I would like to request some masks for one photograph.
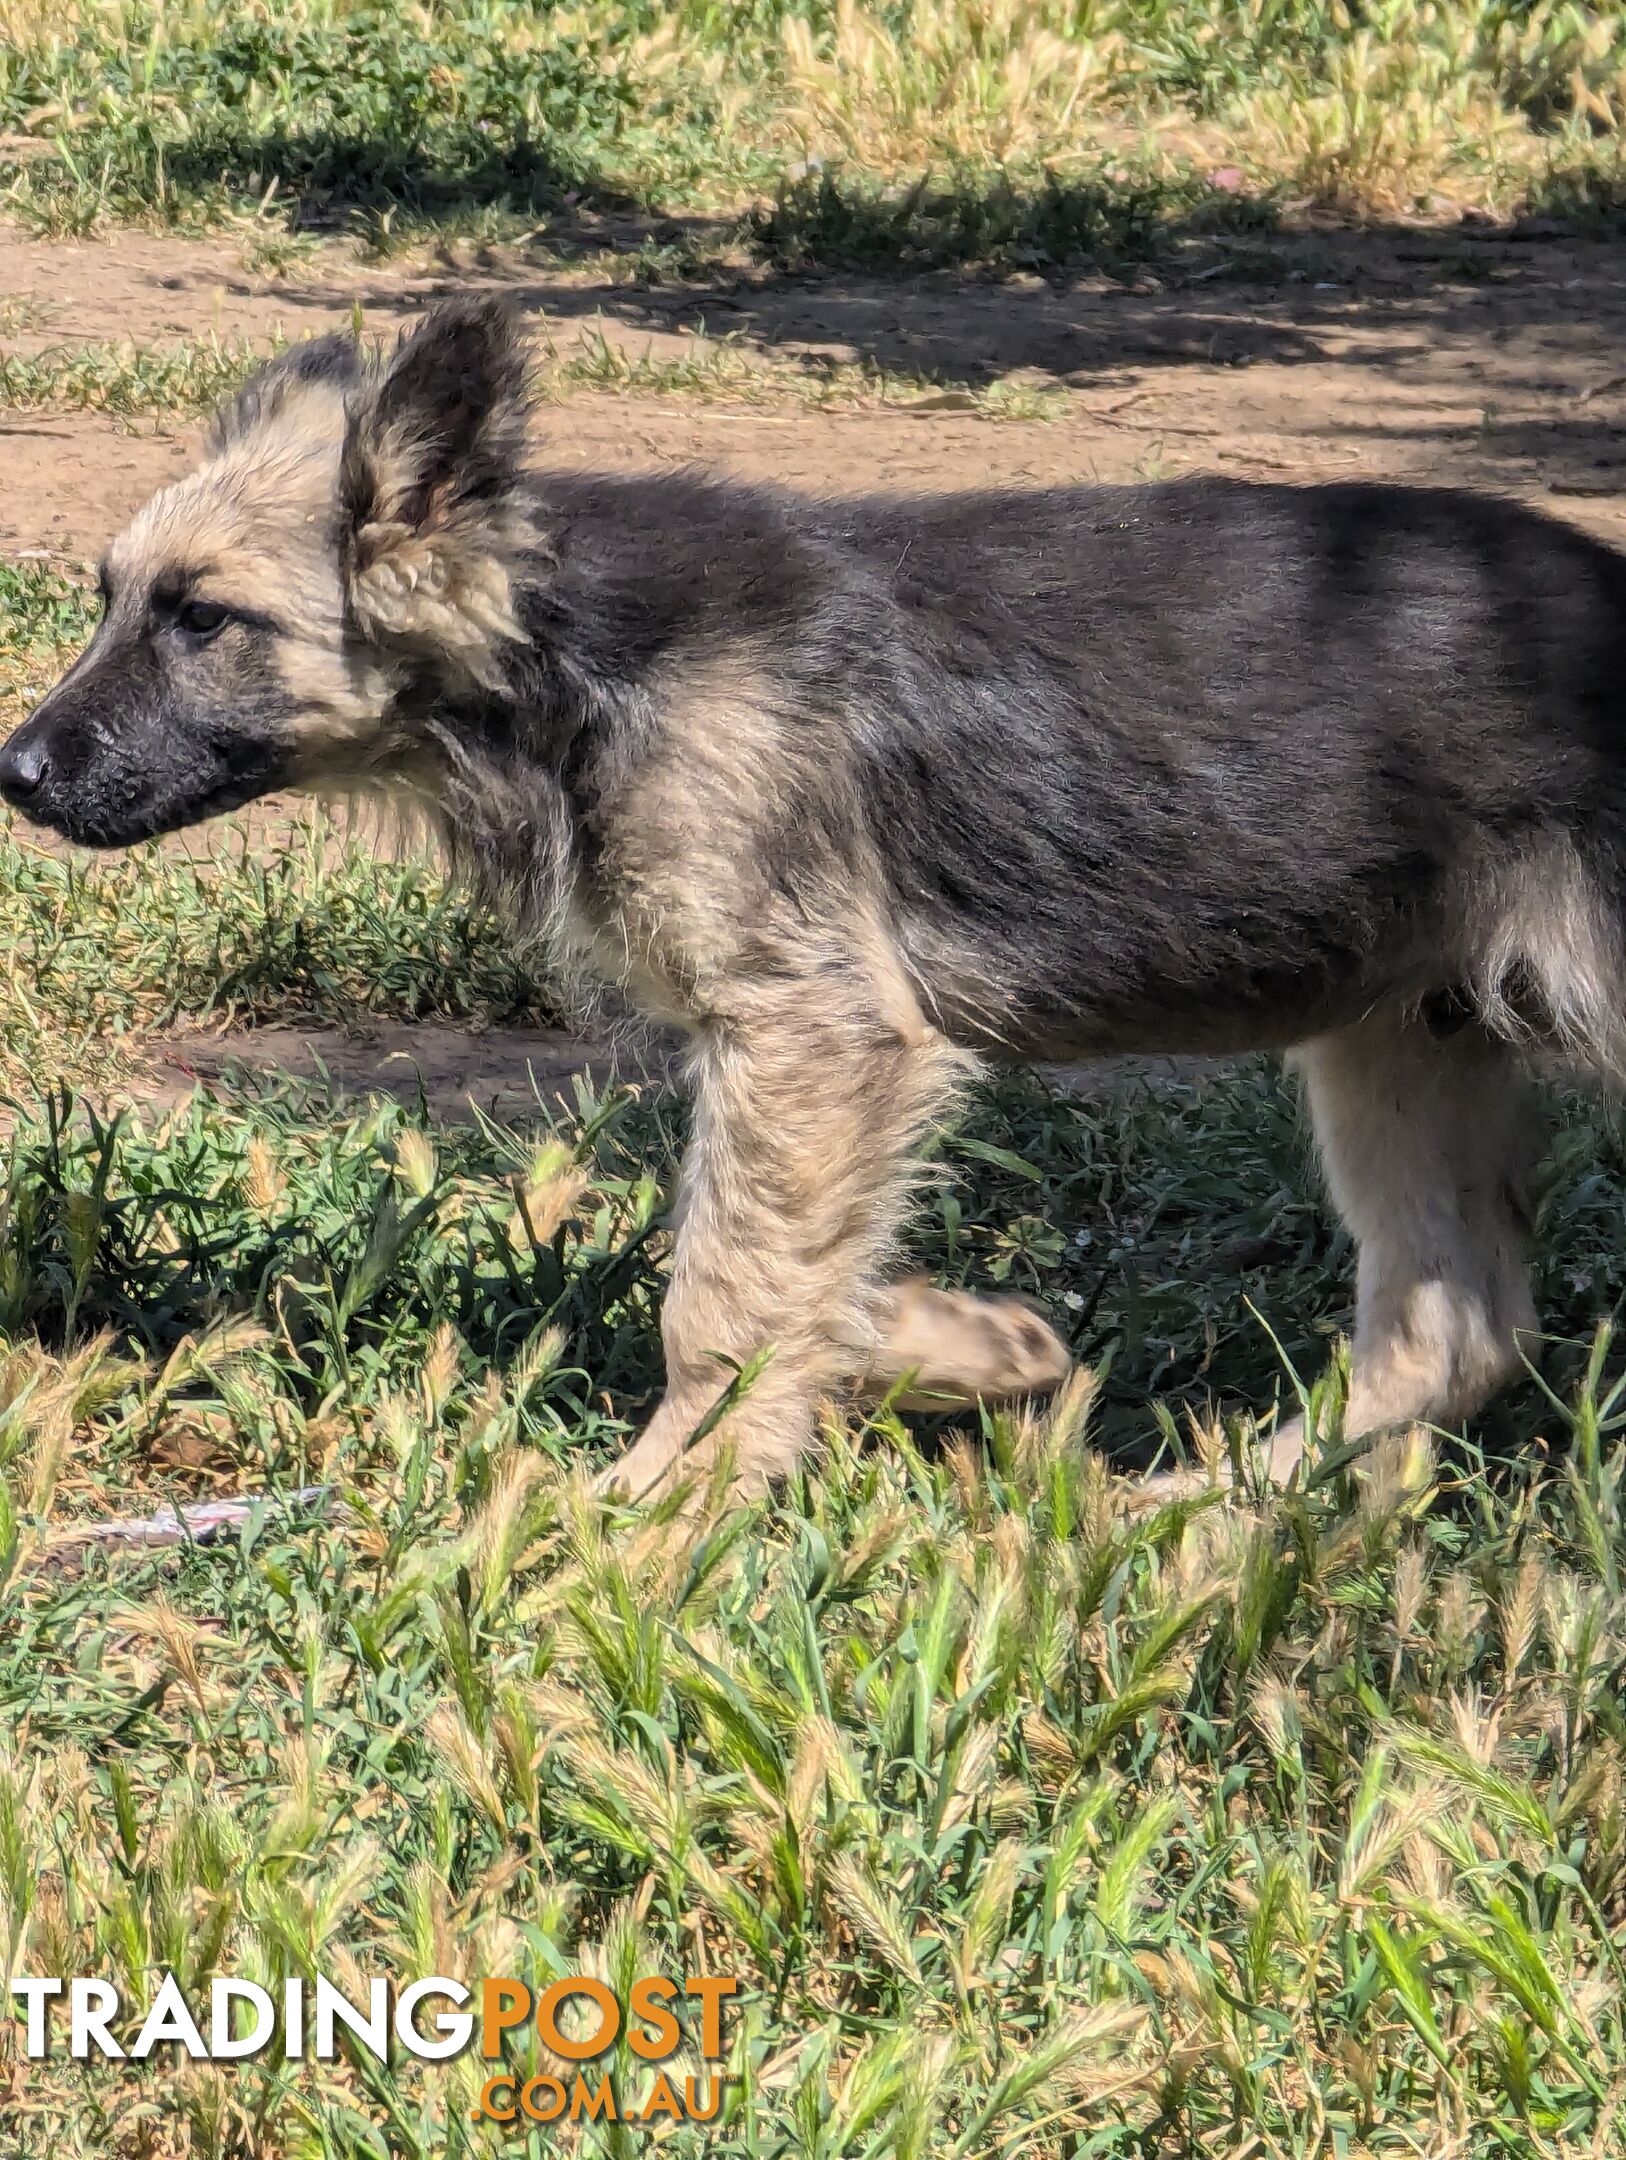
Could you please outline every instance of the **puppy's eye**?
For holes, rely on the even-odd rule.
[[[207,639],[216,635],[230,618],[230,610],[218,604],[201,600],[187,600],[177,609],[175,618],[179,627],[194,638]]]

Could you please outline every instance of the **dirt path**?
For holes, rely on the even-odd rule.
[[[1626,546],[1626,244],[1539,232],[1516,238],[1471,225],[1456,230],[1215,245],[1164,280],[988,283],[831,277],[711,289],[635,289],[529,266],[521,255],[474,268],[378,269],[337,248],[318,255],[297,282],[251,276],[229,243],[128,234],[105,242],[43,244],[0,231],[1,344],[21,353],[96,338],[296,337],[347,323],[358,301],[369,325],[385,333],[443,291],[502,285],[563,351],[592,331],[633,352],[680,359],[702,328],[782,371],[854,360],[981,385],[1004,377],[1073,393],[1062,418],[998,423],[956,407],[953,392],[903,407],[809,410],[585,392],[538,415],[538,455],[559,464],[627,469],[699,463],[821,491],[862,485],[907,490],[1164,476],[1200,469],[1299,481],[1358,476],[1457,482],[1514,493]],[[149,490],[186,467],[194,431],[90,415],[1,418],[0,553],[91,557]],[[529,1091],[527,1043],[460,1037],[504,1100]],[[456,1101],[480,1075],[459,1048],[438,1101]],[[350,1060],[327,1058],[365,1086],[384,1066],[362,1049]],[[257,1047],[301,1062],[300,1043],[273,1044],[268,1030]]]
[[[250,277],[227,244],[129,234],[107,242],[38,243],[0,233],[0,281],[13,351],[87,339],[300,336],[347,322],[358,300],[368,323],[385,332],[441,291],[501,283],[563,349],[598,328],[613,345],[680,358],[701,326],[781,365],[860,359],[982,383],[1005,377],[1075,390],[1072,410],[1055,422],[992,422],[932,400],[910,410],[767,411],[688,398],[636,399],[586,393],[539,416],[539,452],[560,463],[628,468],[699,460],[816,489],[866,484],[911,489],[1134,476],[1202,468],[1306,480],[1358,474],[1461,481],[1551,502],[1593,530],[1626,537],[1626,245],[1589,239],[1502,239],[1469,227],[1458,233],[1304,240],[1223,252],[1159,289],[1088,278],[1069,286],[824,278],[728,291],[622,287],[524,267],[416,274],[372,268],[335,249],[297,284]],[[81,414],[3,420],[5,485],[0,495],[0,549],[93,553],[138,499],[187,462],[192,432]]]

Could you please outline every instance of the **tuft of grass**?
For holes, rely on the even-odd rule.
[[[725,8],[690,0],[537,10],[509,0],[459,7],[317,0],[231,9],[214,0],[154,11],[145,0],[11,0],[0,58],[0,198],[39,231],[82,232],[116,219],[241,224],[247,238],[344,229],[381,254],[435,234],[495,241],[544,236],[592,211],[678,224],[635,241],[709,262],[843,262],[842,227],[862,226],[871,258],[900,268],[942,258],[1007,266],[1113,260],[1214,220],[1267,222],[1312,209],[1352,217],[1449,215],[1467,205],[1505,217],[1551,206],[1615,218],[1626,195],[1620,141],[1626,105],[1626,28],[1618,11],[1565,0],[1280,0],[1246,9],[1221,0],[824,0]]]
[[[61,13],[16,6],[0,74],[0,117],[51,144],[51,158],[24,161],[13,189],[14,208],[49,229],[79,230],[108,213],[148,212],[187,223],[286,198],[299,226],[322,225],[334,211],[410,209],[419,218],[474,201],[531,212],[559,199],[593,144],[611,134],[629,108],[630,85],[614,63],[613,41],[503,0],[458,13],[388,7],[358,8],[334,0],[283,10],[198,5],[159,12],[117,0]]]
[[[9,822],[0,832],[0,936],[12,958],[13,989],[0,1012],[0,1091],[12,1093],[63,1080],[117,1088],[139,1070],[144,1038],[182,1017],[240,1024],[290,1016],[342,1027],[366,1017],[440,1017],[479,1023],[547,1021],[555,1010],[522,945],[417,858],[380,858],[365,839],[313,813],[257,830],[224,826],[192,843],[158,842],[117,855],[93,856],[44,849]]]
[[[89,636],[97,618],[100,603],[86,578],[47,561],[30,560],[0,564],[0,686],[32,665],[64,663]]]
[[[127,417],[212,410],[255,367],[282,347],[280,338],[261,345],[246,340],[224,341],[212,336],[159,347],[124,340],[52,345],[27,352],[0,350],[0,405],[18,410],[91,410]]]
[[[783,358],[733,337],[710,338],[702,325],[681,355],[662,357],[611,340],[601,327],[584,332],[566,349],[550,340],[539,357],[533,386],[540,398],[557,403],[585,390],[644,396],[680,396],[772,407],[821,409],[944,402],[990,420],[1052,420],[1065,414],[1071,394],[1056,386],[1004,379],[975,384],[934,374],[889,369],[872,360],[842,361],[823,356]],[[0,351],[0,407],[29,411],[99,410],[126,420],[210,411],[264,361],[283,348],[283,340],[226,342],[212,337],[157,348],[118,340],[54,346],[27,353]],[[8,586],[0,564],[0,604],[10,599],[25,622],[37,611],[27,582]],[[0,658],[5,654],[7,632],[0,631]]]
[[[1385,0],[1355,11],[1334,0],[1254,10],[1142,0],[1089,8],[1059,0],[981,0],[951,7],[878,8],[840,0],[817,16],[787,15],[783,28],[790,123],[808,153],[878,173],[924,165],[1075,172],[1100,156],[1102,128],[1138,126],[1174,165],[1233,164],[1268,197],[1273,190],[1357,215],[1426,209],[1435,195],[1508,209],[1562,166],[1588,168],[1618,200],[1620,131],[1626,88],[1626,33],[1617,14],[1567,3],[1508,8],[1498,0]]]
[[[36,558],[0,563],[0,736],[10,732],[88,640],[98,617],[100,602],[88,575],[80,564]]]
[[[753,253],[765,266],[780,273],[801,273],[831,266],[914,273],[960,268],[988,273],[1049,272],[1099,265],[1115,270],[1153,257],[1185,232],[1262,230],[1274,221],[1283,200],[1274,182],[1257,191],[1235,192],[1195,169],[1128,151],[1120,156],[1071,164],[1068,169],[951,164],[929,168],[904,185],[843,165],[798,170],[750,212],[747,221]]]
[[[601,329],[584,332],[566,352],[549,342],[538,373],[539,394],[561,400],[584,388],[637,396],[683,396],[769,407],[799,406],[822,409],[883,405],[966,411],[989,420],[1052,420],[1064,414],[1071,399],[1067,390],[1006,379],[981,386],[887,368],[872,360],[844,361],[821,356],[788,361],[769,356],[733,337],[710,338],[701,325],[680,357],[661,357],[646,349],[642,354],[608,338]]]

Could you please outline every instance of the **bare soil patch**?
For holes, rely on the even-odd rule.
[[[150,1076],[139,1090],[139,1100],[160,1110],[175,1107],[199,1087],[216,1094],[287,1078],[323,1083],[347,1097],[388,1096],[425,1109],[438,1121],[466,1119],[476,1111],[506,1123],[522,1123],[574,1107],[573,1082],[585,1072],[601,1087],[624,1079],[646,1084],[662,1079],[666,1061],[657,1045],[642,1051],[605,1038],[585,1038],[560,1030],[464,1029],[441,1022],[375,1023],[351,1032],[293,1024],[214,1032],[178,1030],[153,1043]]]
[[[1551,502],[1596,531],[1626,534],[1626,244],[1572,236],[1518,238],[1473,228],[1321,237],[1226,249],[1171,282],[895,280],[832,277],[723,288],[626,288],[568,272],[535,273],[518,257],[465,270],[372,268],[335,248],[297,282],[251,276],[227,243],[136,235],[83,243],[40,243],[0,232],[0,284],[21,327],[4,342],[18,352],[94,338],[297,337],[348,323],[358,301],[367,324],[386,334],[444,291],[500,286],[514,294],[541,335],[568,347],[585,328],[630,351],[680,359],[699,329],[780,365],[864,360],[975,384],[1009,377],[1077,392],[1071,410],[1053,422],[996,422],[954,410],[953,391],[906,408],[765,411],[685,398],[639,399],[586,393],[538,416],[538,455],[562,464],[623,469],[697,461],[818,490],[852,486],[921,489],[1102,479],[1203,468],[1305,480],[1356,475],[1465,482]],[[194,431],[79,414],[5,419],[6,485],[0,499],[0,547],[91,554],[149,489],[185,467]]]

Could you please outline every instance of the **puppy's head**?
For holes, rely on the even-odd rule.
[[[383,367],[367,362],[352,339],[330,336],[295,348],[259,372],[217,418],[201,468],[151,500],[106,552],[101,574],[104,615],[83,655],[0,750],[0,794],[30,817],[83,844],[121,846],[236,807],[277,786],[354,786],[388,780],[421,752],[400,727],[401,690],[411,680],[494,686],[501,678],[505,646],[522,634],[513,612],[512,571],[529,538],[522,493],[524,356],[511,318],[501,304],[473,301],[435,309]]]

